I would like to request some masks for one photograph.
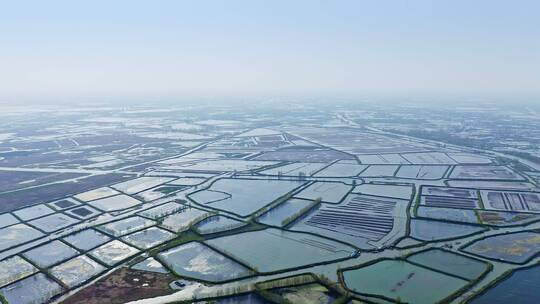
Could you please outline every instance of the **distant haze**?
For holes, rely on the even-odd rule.
[[[540,1],[455,0],[451,1],[338,1],[295,0],[149,1],[22,1],[4,1],[0,10],[0,102],[17,102],[27,100],[53,100],[66,101],[79,99],[142,100],[169,100],[175,98],[253,96],[297,96],[432,95],[494,96],[523,97],[540,96]]]

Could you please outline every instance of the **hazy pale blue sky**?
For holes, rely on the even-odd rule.
[[[354,1],[250,0],[136,1],[100,0],[38,1],[0,1],[0,100],[14,100],[28,98],[173,98],[179,96],[305,95],[412,94],[540,95],[540,1],[454,0]]]

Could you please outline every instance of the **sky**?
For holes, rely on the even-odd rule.
[[[172,1],[157,0],[25,1],[0,1],[0,102],[21,102],[27,100],[55,100],[64,101],[81,99],[126,100],[160,100],[199,97],[274,96],[354,96],[376,95],[503,96],[540,96],[540,1],[458,0],[351,1],[343,0],[214,0]]]

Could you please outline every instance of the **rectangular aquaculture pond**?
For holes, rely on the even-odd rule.
[[[234,213],[244,217],[249,215],[295,189],[303,184],[296,181],[281,180],[241,179],[232,179],[224,178],[214,182],[209,188],[189,195],[189,198],[200,204],[214,208]]]
[[[311,206],[315,205],[315,202],[310,200],[298,199],[292,198],[274,207],[260,216],[257,220],[258,222],[263,223],[269,225],[281,227],[289,223],[289,221],[301,216],[302,211],[307,211]]]
[[[206,241],[211,246],[254,268],[261,272],[270,272],[287,269],[303,267],[314,264],[333,261],[350,257],[356,251],[353,247],[334,241],[315,236],[309,234],[285,231],[272,228],[263,230],[243,233],[211,239]]]
[[[295,194],[295,197],[305,199],[313,200],[320,199],[324,202],[337,204],[345,197],[352,188],[352,186],[339,182],[316,182],[303,189],[299,193]]]
[[[406,303],[425,304],[429,304],[438,303],[469,283],[468,281],[424,268],[401,260],[382,260],[363,267],[344,271],[343,276],[346,286],[353,291],[361,294],[378,295],[394,301],[399,300]]]
[[[197,242],[190,242],[160,253],[157,257],[178,275],[194,278],[200,280],[216,282],[231,280],[246,276],[252,273],[250,269],[240,264],[226,256],[210,248],[204,244]]]

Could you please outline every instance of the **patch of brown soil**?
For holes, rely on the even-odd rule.
[[[83,289],[62,302],[62,304],[118,304],[145,298],[149,298],[174,293],[169,287],[169,283],[175,280],[171,275],[147,272],[125,268],[120,268],[106,277]]]

